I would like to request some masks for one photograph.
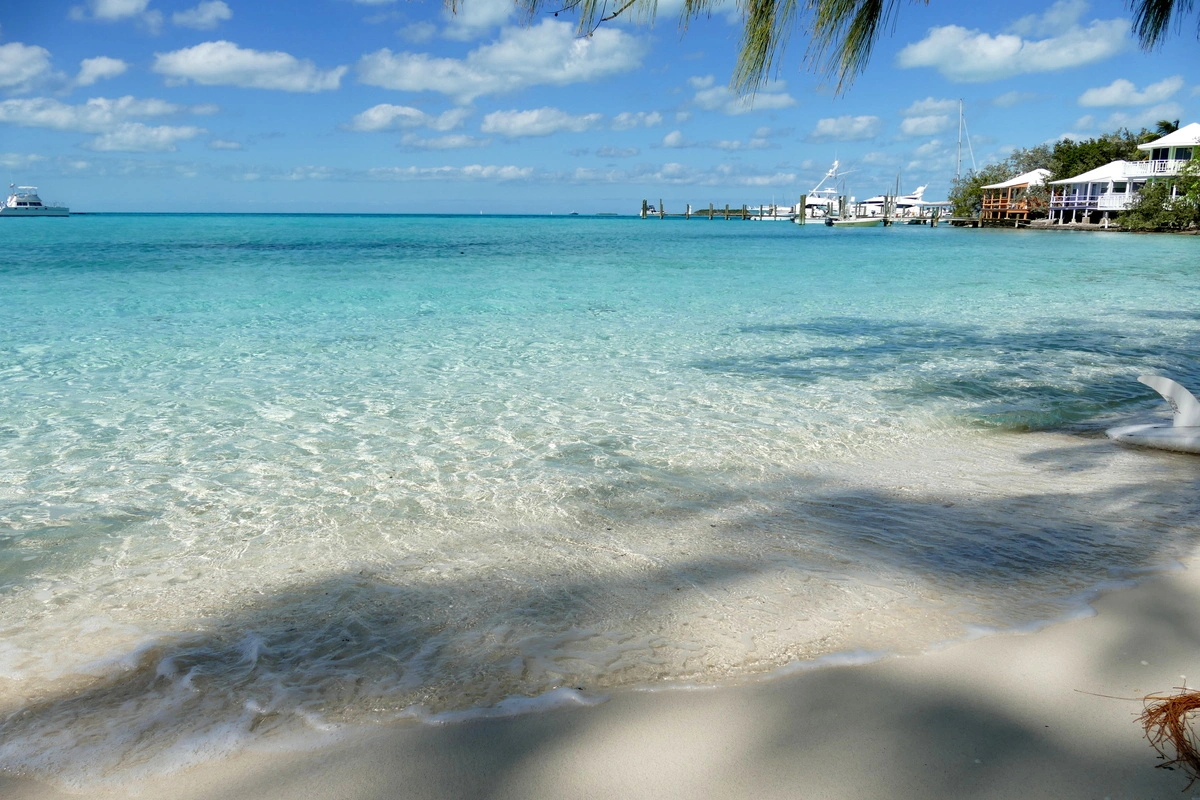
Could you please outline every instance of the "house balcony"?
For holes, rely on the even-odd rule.
[[[1174,176],[1178,174],[1183,165],[1187,163],[1187,160],[1169,159],[1165,160],[1157,160],[1128,162],[1125,168],[1126,177],[1133,177]]]
[[[1051,210],[1083,210],[1122,211],[1128,209],[1137,197],[1137,192],[1125,192],[1127,193],[1095,194],[1080,193],[1056,195],[1051,198],[1050,205]]]
[[[981,219],[987,220],[1006,219],[1028,219],[1031,213],[1035,214],[1047,210],[1044,202],[1032,202],[1028,199],[1010,199],[1004,196],[990,196],[984,195],[981,206]]]

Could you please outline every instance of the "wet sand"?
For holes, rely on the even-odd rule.
[[[822,668],[756,683],[710,690],[626,691],[600,705],[450,725],[383,728],[316,752],[249,753],[118,791],[87,791],[87,797],[200,798],[413,798],[422,800],[476,798],[828,798],[1200,797],[1200,783],[1186,794],[1184,773],[1155,768],[1160,762],[1136,721],[1145,694],[1168,691],[1200,672],[1200,560],[1189,567],[1098,597],[1095,616],[1054,624],[1036,632],[996,634],[918,656],[889,658],[872,664]],[[11,800],[46,800],[70,796],[40,783],[0,778],[0,795]]]

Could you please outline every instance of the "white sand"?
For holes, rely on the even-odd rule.
[[[134,789],[144,798],[490,798],[870,798],[1101,798],[1200,797],[1200,782],[1187,794],[1184,773],[1154,768],[1159,762],[1136,721],[1143,703],[1106,697],[1136,698],[1182,685],[1184,675],[1200,677],[1200,561],[1191,567],[1100,598],[1097,616],[1051,626],[1037,633],[994,635],[918,657],[890,659],[866,666],[826,668],[752,685],[705,691],[625,692],[598,706],[439,727],[396,727],[316,753],[250,754],[180,773]],[[35,783],[0,778],[0,798],[47,800],[65,795]],[[88,797],[128,797],[90,792]]]

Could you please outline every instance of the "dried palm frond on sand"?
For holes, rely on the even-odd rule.
[[[1191,787],[1200,777],[1200,752],[1196,745],[1197,736],[1193,726],[1192,713],[1200,709],[1200,690],[1180,688],[1177,694],[1167,696],[1149,695],[1144,698],[1145,709],[1139,719],[1151,744],[1165,760],[1159,767],[1180,768],[1191,778],[1184,791]],[[1169,753],[1169,749],[1174,751],[1174,757]]]

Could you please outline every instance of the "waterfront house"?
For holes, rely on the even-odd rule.
[[[1139,145],[1138,149],[1149,153],[1149,160],[1131,163],[1131,175],[1150,177],[1172,177],[1178,175],[1180,169],[1200,148],[1200,123],[1192,123],[1149,143]]]
[[[1148,160],[1132,161],[1118,160],[1076,176],[1051,182],[1050,219],[1056,223],[1090,223],[1107,225],[1110,216],[1128,209],[1133,203],[1139,190],[1150,180],[1170,179],[1178,175],[1182,166],[1200,150],[1200,123],[1193,123],[1137,148],[1149,154]]]
[[[1056,223],[1073,223],[1077,222],[1107,225],[1110,215],[1128,209],[1147,179],[1144,171],[1138,166],[1146,162],[1131,162],[1117,160],[1079,175],[1051,182],[1050,219]]]
[[[1044,211],[1045,206],[1029,196],[1029,190],[1044,185],[1046,177],[1051,173],[1048,169],[1040,168],[999,183],[983,186],[983,199],[980,219],[984,221],[993,220],[1005,220],[1024,221]]]

